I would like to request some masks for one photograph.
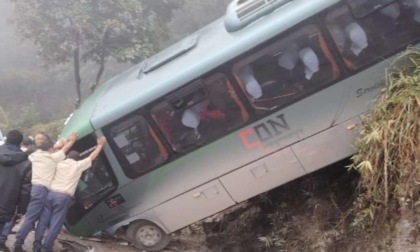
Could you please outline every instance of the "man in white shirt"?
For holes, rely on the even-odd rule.
[[[84,171],[91,167],[93,160],[97,158],[106,142],[106,138],[102,136],[97,139],[97,148],[86,158],[79,161],[81,155],[76,151],[70,151],[66,159],[58,163],[57,166],[55,175],[52,181],[45,205],[35,233],[34,249],[38,249],[41,244],[45,230],[49,227],[48,232],[42,244],[42,252],[52,252],[54,242],[61,230],[66,215],[81,176]]]
[[[39,149],[30,155],[29,159],[32,163],[32,181],[31,196],[27,211],[25,215],[25,219],[16,235],[16,239],[14,247],[14,252],[19,252],[23,251],[22,246],[29,232],[33,229],[41,214],[55,173],[58,162],[64,160],[66,156],[66,152],[72,147],[77,138],[77,133],[72,133],[67,142],[59,151],[54,152],[54,144],[48,136],[40,145]]]

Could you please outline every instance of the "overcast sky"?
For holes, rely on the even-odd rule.
[[[0,72],[14,67],[18,67],[22,68],[31,67],[39,61],[36,58],[36,51],[30,43],[26,43],[22,44],[19,39],[16,38],[16,36],[13,25],[9,22],[10,15],[12,14],[13,8],[12,4],[7,0],[0,0]]]

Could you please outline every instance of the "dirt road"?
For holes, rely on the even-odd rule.
[[[118,242],[96,242],[83,240],[68,234],[66,232],[62,232],[59,236],[57,240],[59,239],[74,241],[83,245],[93,247],[95,252],[105,252],[109,251],[122,252],[138,252],[140,251],[128,245],[127,243],[121,244]],[[23,247],[28,252],[32,251],[32,246],[34,234],[34,231],[32,231],[27,238]],[[15,235],[14,233],[18,230],[19,226],[17,226],[13,229],[13,233],[8,237],[6,244],[9,248],[13,248],[13,246],[15,239]],[[60,252],[62,248],[60,242],[56,241],[54,248],[54,251]]]
[[[93,252],[140,252],[142,251],[131,246],[126,242],[122,240],[104,240],[103,242],[93,241],[86,240],[82,238],[76,237],[70,234],[69,234],[64,230],[59,236],[55,243],[54,250],[56,252],[60,252],[63,248],[61,244],[58,240],[74,241],[79,244],[93,248]],[[177,242],[178,239],[170,244],[167,250],[161,252],[212,252],[212,250],[207,249],[204,244],[204,241],[196,241],[191,243],[188,238],[180,238],[185,241],[182,245]],[[28,236],[23,247],[27,252],[32,252],[32,245],[34,237],[34,231],[31,231]],[[15,232],[17,232],[20,226],[18,225],[14,227],[11,235],[9,235],[6,245],[12,250],[15,240]],[[188,243],[186,246],[185,242]]]

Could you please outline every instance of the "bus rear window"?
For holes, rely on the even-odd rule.
[[[214,140],[226,134],[241,125],[248,120],[248,114],[243,105],[237,96],[229,80],[222,74],[216,74],[192,83],[180,90],[169,95],[162,101],[153,107],[151,111],[152,116],[168,140],[174,150],[178,152],[184,152],[190,149],[204,144]]]

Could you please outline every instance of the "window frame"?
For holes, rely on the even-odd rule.
[[[334,51],[334,55],[336,59],[344,70],[345,75],[344,78],[340,78],[337,82],[350,77],[364,71],[380,62],[385,60],[397,54],[402,51],[410,45],[420,43],[420,36],[416,39],[409,43],[405,45],[400,45],[393,50],[389,51],[386,53],[367,64],[363,64],[361,67],[351,68],[346,64],[344,58],[338,48],[332,35],[327,27],[327,23],[326,20],[329,14],[333,11],[340,8],[345,7],[349,8],[349,13],[357,20],[362,20],[377,12],[386,7],[394,3],[401,3],[401,0],[396,0],[391,3],[370,13],[362,18],[358,18],[354,16],[352,11],[347,2],[341,2],[334,5],[316,15],[319,22],[323,24],[321,28],[322,28],[325,37],[329,38],[328,39],[331,51]]]
[[[153,123],[155,128],[159,133],[160,137],[164,139],[164,141],[172,154],[176,158],[181,157],[210,144],[216,141],[249,124],[253,119],[251,112],[248,108],[246,101],[242,97],[242,92],[238,92],[238,90],[236,87],[236,82],[230,78],[230,72],[226,72],[224,68],[226,63],[190,81],[178,88],[169,92],[155,100],[147,106],[144,107],[148,110],[148,115]],[[166,97],[170,96],[174,93],[178,92],[183,89],[187,88],[188,85],[193,85],[197,82],[206,79],[210,78],[220,76],[225,78],[227,82],[226,86],[229,91],[233,91],[236,97],[236,99],[232,97],[235,101],[240,103],[239,107],[241,112],[245,111],[247,119],[237,126],[230,129],[224,134],[202,144],[193,146],[185,149],[181,151],[174,150],[173,146],[171,142],[166,136],[162,129],[160,128],[158,123],[155,119],[153,115],[153,108],[157,105],[167,100]],[[208,92],[207,88],[204,84],[203,88]]]
[[[168,148],[166,144],[166,140],[161,136],[153,124],[151,124],[151,119],[147,115],[144,110],[144,108],[141,108],[118,119],[102,128],[103,132],[106,137],[111,139],[110,135],[112,128],[121,123],[128,120],[134,116],[139,116],[143,118],[147,124],[149,128],[153,132],[155,136],[149,135],[153,140],[159,150],[163,149],[166,153],[166,157],[164,157],[164,161],[156,165],[155,165],[143,172],[138,172],[131,168],[127,169],[124,164],[120,160],[119,153],[114,150],[121,150],[112,140],[108,140],[108,143],[112,152],[112,153],[121,169],[126,177],[130,179],[136,179],[162,166],[171,161],[172,157],[171,152]],[[128,161],[128,165],[131,167],[131,165]],[[159,142],[155,142],[157,138]]]
[[[345,66],[344,62],[332,38],[324,25],[323,19],[319,17],[326,15],[325,13],[343,4],[342,3],[338,3],[295,25],[283,32],[257,46],[243,54],[233,59],[226,63],[229,68],[230,74],[234,80],[235,85],[237,85],[239,90],[241,90],[242,96],[250,109],[249,113],[255,116],[256,120],[259,120],[277,112],[287,107],[321,91],[351,76],[348,70]],[[238,77],[235,73],[235,67],[239,65],[247,65],[242,62],[255,55],[268,49],[266,48],[273,47],[277,44],[281,44],[280,41],[298,31],[310,26],[314,26],[322,37],[329,51],[330,55],[336,64],[338,71],[338,76],[328,81],[322,85],[317,85],[317,87],[304,95],[300,96],[296,99],[292,99],[278,107],[265,113],[258,114],[257,111],[249,99],[243,85],[238,81]]]
[[[355,9],[351,3],[350,4],[351,0],[347,0],[345,1],[350,10],[350,12],[354,17],[354,18],[358,19],[362,19],[376,12],[381,10],[386,7],[398,1],[399,0],[388,0],[391,2],[387,3],[386,3],[380,6],[379,8],[373,9],[367,12],[360,15],[357,14]]]

